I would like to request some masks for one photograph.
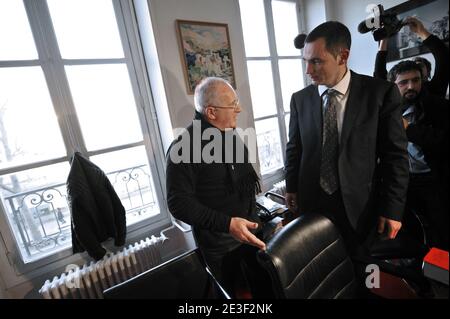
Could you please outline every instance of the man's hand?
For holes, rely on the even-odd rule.
[[[416,34],[423,40],[424,40],[430,36],[431,34],[428,30],[427,31],[421,21],[414,17],[407,17],[404,21],[409,27],[411,31],[412,32]]]
[[[385,229],[386,231],[388,239],[394,239],[397,235],[398,231],[400,230],[402,226],[401,222],[390,219],[380,216],[378,222],[378,227],[377,229],[379,234],[385,233]]]
[[[238,241],[243,243],[253,245],[263,250],[267,249],[265,243],[259,239],[252,233],[251,233],[249,229],[258,229],[258,223],[251,222],[243,218],[233,217],[230,222],[229,233]]]
[[[381,51],[387,51],[388,45],[388,39],[386,38],[379,40],[379,46],[378,50]]]
[[[285,203],[288,208],[291,212],[296,213],[298,208],[297,205],[297,193],[286,193],[285,198]]]

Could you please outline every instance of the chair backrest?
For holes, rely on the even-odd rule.
[[[198,249],[196,249],[168,261],[152,269],[146,271],[122,283],[112,287],[104,291],[104,295],[105,299],[186,299],[229,298],[226,293],[215,280],[206,266]]]
[[[307,298],[320,299],[343,298],[354,298],[357,288],[357,284],[352,262],[347,253],[342,237],[330,220],[322,216],[314,214],[307,214],[298,218],[282,228],[267,244],[267,251],[258,251],[258,258],[259,262],[271,276],[273,293],[278,298],[300,299]]]

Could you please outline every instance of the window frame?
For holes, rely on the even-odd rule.
[[[304,69],[304,61],[302,60],[300,50],[298,55],[278,55],[276,44],[275,30],[272,7],[272,0],[263,0],[269,49],[269,56],[245,56],[245,61],[270,61],[272,72],[274,90],[276,107],[276,114],[254,118],[254,122],[274,118],[278,118],[278,123],[283,163],[285,162],[285,156],[286,146],[288,139],[285,117],[290,111],[285,111],[283,101],[281,85],[281,80],[279,66],[279,61],[285,59],[297,59],[301,61],[302,68]],[[282,167],[264,174],[261,173],[264,189],[268,189],[272,187],[273,184],[283,179],[284,179],[284,164]],[[295,3],[298,31],[300,34],[304,28],[303,23],[301,2],[296,0],[276,0]],[[303,79],[306,87],[306,80],[304,72],[299,70],[302,74]]]
[[[142,237],[158,232],[172,224],[165,200],[165,182],[164,178],[165,164],[163,147],[149,80],[140,40],[137,20],[132,1],[111,0],[114,10],[124,54],[124,58],[102,59],[61,59],[46,0],[23,0],[24,5],[38,54],[38,59],[28,60],[0,61],[0,68],[7,67],[15,67],[38,66],[42,68],[53,106],[58,119],[59,126],[67,152],[66,156],[21,165],[11,166],[0,170],[0,175],[15,173],[28,169],[36,168],[58,163],[68,162],[73,152],[79,151],[87,157],[127,149],[138,146],[144,146],[148,160],[147,163],[153,178],[154,192],[159,208],[159,214],[127,227],[127,244]],[[127,68],[140,122],[143,137],[142,141],[91,151],[87,151],[83,138],[64,69],[65,65],[108,64],[119,63],[124,64]],[[32,272],[36,275],[42,274],[81,257],[72,254],[72,246],[58,252],[31,262],[26,263],[22,260],[20,251],[11,228],[3,202],[0,201],[0,235],[7,259],[11,268],[9,272],[18,276]],[[107,242],[106,247],[114,248]],[[54,264],[48,268],[42,266]]]

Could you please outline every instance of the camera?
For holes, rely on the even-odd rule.
[[[368,17],[358,25],[358,31],[361,33],[366,33],[372,31],[373,36],[375,41],[378,41],[382,39],[387,38],[397,33],[405,24],[402,19],[401,21],[394,12],[390,13],[385,12],[383,6],[380,4],[371,8],[371,12],[373,12],[373,17]]]

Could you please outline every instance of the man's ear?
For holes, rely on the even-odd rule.
[[[349,49],[341,49],[339,55],[339,63],[340,65],[345,64],[347,63],[349,56],[350,52]]]
[[[205,112],[205,116],[207,120],[215,120],[216,118],[215,112],[213,107],[206,107]]]

